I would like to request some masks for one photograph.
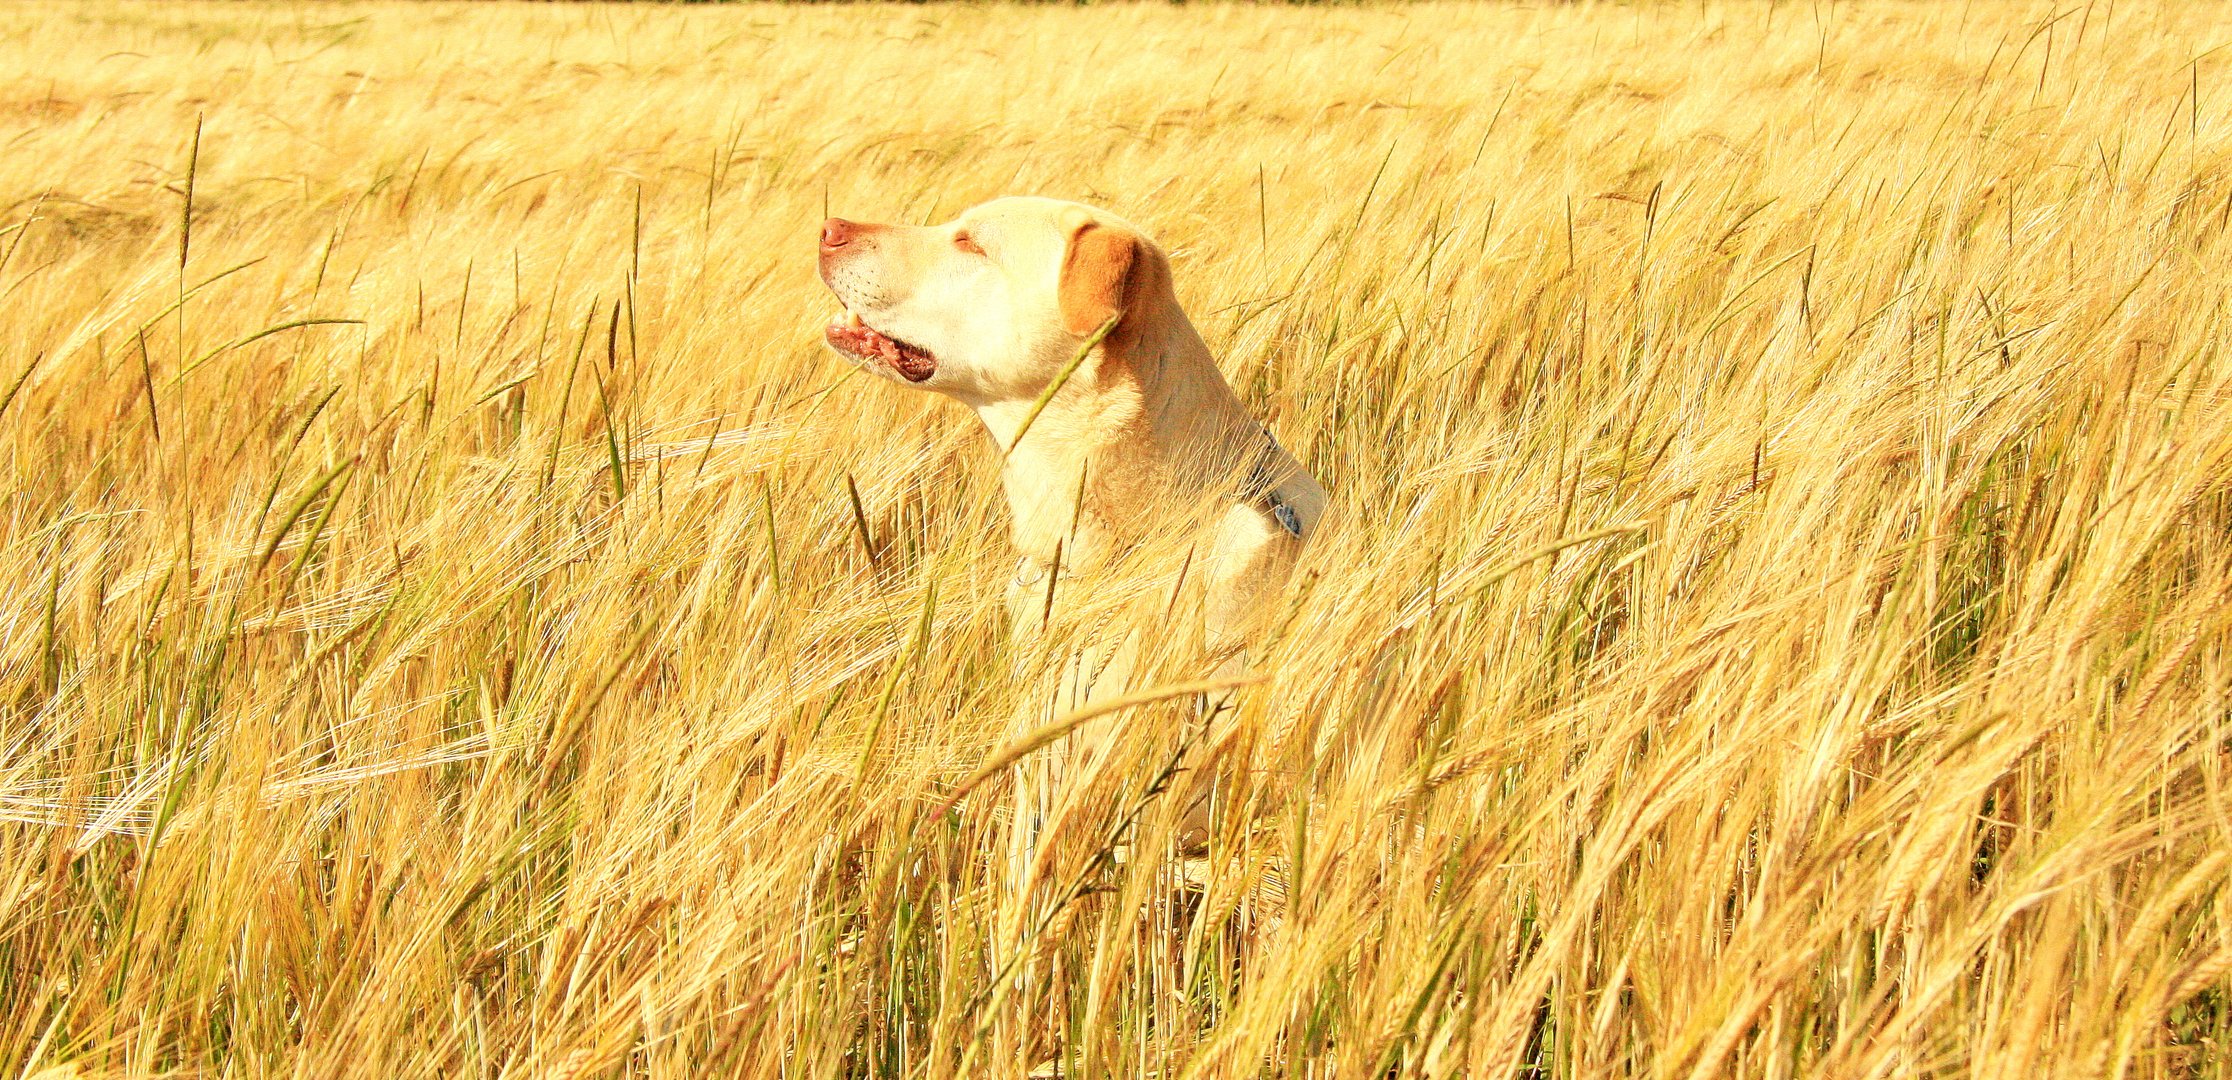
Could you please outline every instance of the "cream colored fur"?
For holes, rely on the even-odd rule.
[[[1001,452],[1013,544],[1026,561],[1010,600],[1017,629],[1027,627],[1049,571],[1086,575],[1154,529],[1204,528],[1205,628],[1212,647],[1227,653],[1247,641],[1273,607],[1303,544],[1324,512],[1325,491],[1239,403],[1175,295],[1166,257],[1138,228],[1095,207],[1040,198],[1004,198],[976,206],[947,224],[917,227],[832,222],[823,230],[822,277],[866,327],[934,354],[937,370],[917,382],[889,363],[844,350],[840,322],[830,332],[842,355],[885,379],[947,394],[973,408]],[[1033,418],[1034,403],[1111,317],[1116,324]]]
[[[1228,673],[1243,664],[1241,651],[1272,614],[1305,540],[1315,531],[1326,505],[1323,488],[1240,404],[1175,295],[1165,254],[1130,223],[1090,207],[1040,198],[1007,198],[973,207],[951,223],[919,227],[827,222],[821,250],[821,275],[848,310],[826,333],[838,353],[879,377],[952,396],[973,409],[999,450],[1012,539],[1023,560],[1007,598],[1017,642],[1040,629],[1047,588],[1094,576],[1159,529],[1202,534],[1189,550],[1202,551],[1204,665]],[[1041,838],[1058,833],[1106,765],[1112,719],[1104,716],[1018,766],[1008,885],[1028,897],[1050,849]],[[1017,718],[1022,730],[1126,689],[1142,639],[1139,626],[1087,628],[1075,654],[1062,664],[1044,712]],[[1197,773],[1181,799],[1180,834],[1197,840],[1207,834],[1214,771]],[[1001,940],[1020,939],[1021,920]],[[1018,905],[1018,921],[1036,906]]]

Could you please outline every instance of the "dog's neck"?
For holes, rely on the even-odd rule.
[[[1172,299],[1160,318],[1137,320],[1155,332],[1110,335],[1033,417],[1034,400],[998,400],[975,405],[975,410],[1004,456],[1002,482],[1010,508],[1014,544],[1025,557],[1043,567],[1056,562],[1069,567],[1089,566],[1129,544],[1153,519],[1157,508],[1192,502],[1205,486],[1225,480],[1260,436],[1257,425],[1240,406],[1217,369],[1205,344]]]

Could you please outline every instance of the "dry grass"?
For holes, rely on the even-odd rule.
[[[2231,1028],[2232,316],[2232,60],[2232,11],[2201,4],[1732,5],[1657,8],[955,9],[27,5],[0,12],[0,1018],[0,1070],[14,1076],[1007,1076],[1060,1049],[1073,1076],[2223,1076]],[[924,221],[1006,191],[1090,198],[1149,225],[1174,249],[1181,291],[1240,391],[1335,490],[1339,514],[1237,714],[1206,724],[1181,700],[1131,711],[1112,765],[1057,825],[1029,890],[1009,886],[1005,775],[936,813],[1039,693],[1006,673],[1069,642],[1008,642],[996,598],[1010,571],[987,443],[959,408],[856,377],[820,352],[810,237],[822,213]],[[1155,780],[1215,756],[1236,771],[1202,894],[1172,888],[1172,802]],[[1155,678],[1192,677],[1174,645]]]

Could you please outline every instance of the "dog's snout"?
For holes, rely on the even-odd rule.
[[[858,230],[858,226],[841,218],[829,218],[822,226],[820,237],[820,246],[825,250],[840,248],[852,242]]]

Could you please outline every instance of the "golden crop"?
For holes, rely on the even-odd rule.
[[[0,1073],[33,1076],[1012,1076],[1051,1061],[1074,1077],[2224,1077],[2232,1049],[2232,332],[2231,9],[2199,3],[1706,3],[1643,6],[908,8],[29,3],[0,12]],[[936,221],[983,197],[1027,191],[1107,204],[1171,248],[1181,294],[1242,395],[1333,490],[1337,510],[1236,710],[1206,722],[1186,696],[1128,710],[1108,765],[1057,822],[1027,888],[1013,881],[1006,771],[939,810],[1028,714],[1071,639],[1009,641],[998,598],[1011,571],[990,445],[958,406],[858,377],[822,352],[812,236],[822,216]],[[1169,784],[1215,765],[1232,776],[1207,858],[1176,858]],[[1156,685],[1193,679],[1179,633],[1151,664]]]

